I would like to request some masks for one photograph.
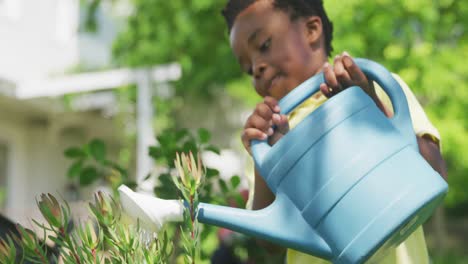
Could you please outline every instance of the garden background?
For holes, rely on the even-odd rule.
[[[360,0],[339,1],[335,0],[326,0],[325,4],[328,14],[334,25],[333,56],[347,50],[352,56],[368,58],[381,63],[404,79],[414,92],[431,120],[441,133],[443,155],[447,163],[450,190],[443,206],[426,225],[427,240],[434,263],[467,263],[468,239],[468,157],[465,153],[468,148],[468,65],[465,61],[468,57],[468,2],[449,0],[430,1],[416,0]],[[159,95],[153,96],[152,102],[154,107],[153,131],[159,146],[171,146],[170,132],[185,129],[198,133],[199,139],[205,143],[210,142],[209,150],[218,154],[220,149],[234,155],[243,167],[249,166],[239,140],[240,130],[243,120],[259,99],[252,88],[248,76],[242,74],[229,48],[227,30],[220,12],[225,2],[220,0],[127,0],[80,0],[80,22],[76,29],[87,34],[98,34],[101,29],[100,14],[125,9],[116,20],[116,32],[111,45],[111,54],[107,64],[98,67],[80,64],[62,70],[77,73],[116,68],[140,68],[177,62],[181,68],[181,74],[178,80],[153,88],[159,90]],[[135,179],[136,156],[136,129],[127,129],[116,139],[120,141],[112,150],[114,161],[122,171],[126,171],[129,182]],[[119,108],[109,119],[114,129],[120,131],[136,118],[137,87],[132,84],[114,90]],[[84,179],[76,188],[81,188],[100,179],[99,173],[75,165],[75,171],[62,176],[67,184],[76,181],[75,174]],[[156,161],[156,167],[165,154],[157,147],[153,147],[149,153]],[[59,98],[64,105],[69,105],[78,95],[70,94]],[[246,185],[244,172],[235,171],[242,183],[229,186],[238,188]],[[68,152],[67,168],[73,167],[76,154]],[[210,250],[216,247],[216,240],[212,238],[206,241],[213,246],[205,246]],[[108,139],[94,141],[97,150]],[[149,175],[155,177],[165,173],[158,172]],[[88,199],[85,192],[81,192],[81,198]]]

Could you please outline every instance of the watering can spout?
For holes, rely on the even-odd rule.
[[[305,252],[318,257],[326,259],[332,259],[332,254],[331,249],[318,233],[310,227],[300,214],[300,212],[286,196],[279,194],[271,205],[263,209],[255,211],[216,205],[201,203],[199,205],[197,218],[200,222],[230,229],[234,231],[266,240],[270,241],[283,246]]]
[[[124,210],[131,218],[138,219],[143,227],[149,231],[158,232],[166,222],[179,222],[183,220],[184,204],[178,200],[168,200],[162,199],[149,195],[142,194],[134,192],[125,185],[121,185],[118,189],[122,206]]]
[[[332,254],[331,249],[325,241],[318,234],[315,230],[311,228],[303,218],[300,212],[289,199],[286,195],[279,193],[276,197],[275,201],[269,206],[261,210],[254,211],[223,206],[200,203],[197,209],[197,218],[199,222],[213,225],[230,229],[237,232],[267,240],[289,248],[295,249],[319,257],[326,259],[332,259]],[[165,200],[152,196],[134,192],[123,184],[118,190],[120,194],[120,198],[124,211],[128,213],[132,218],[139,219],[141,224],[147,229],[156,232],[163,226],[165,222],[176,221],[182,221],[185,206],[183,202],[179,200]]]

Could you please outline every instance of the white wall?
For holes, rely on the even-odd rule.
[[[111,61],[111,49],[112,43],[117,33],[117,16],[112,15],[113,9],[107,7],[98,9],[97,13],[98,31],[93,33],[80,30],[84,20],[86,8],[80,8],[80,0],[1,0],[5,3],[0,5],[0,77],[6,79],[15,81],[37,79],[52,75],[60,75],[79,65],[89,68],[100,68],[108,66]]]
[[[65,112],[43,113],[31,109],[23,102],[16,102],[3,98],[0,102],[0,141],[7,144],[9,151],[7,171],[7,193],[5,211],[7,216],[17,221],[24,221],[37,211],[35,200],[41,193],[61,194],[64,198],[68,199],[66,190],[67,180],[66,173],[72,161],[65,158],[63,153],[65,149],[71,146],[81,146],[91,139],[96,137],[104,139],[109,143],[109,156],[114,156],[118,153],[112,153],[112,149],[118,149],[119,131],[115,131],[113,120],[104,118],[97,113],[81,113]],[[90,193],[90,197],[81,197],[85,199],[92,198]]]
[[[27,160],[26,143],[26,136],[20,120],[17,118],[13,119],[2,110],[0,117],[0,123],[2,124],[2,128],[0,131],[0,140],[8,145],[7,177],[6,186],[7,190],[6,203],[5,207],[7,212],[17,207],[24,208],[27,202],[28,185],[28,181],[26,177],[27,169],[25,165]]]
[[[66,170],[68,163],[63,156],[63,150],[60,144],[60,138],[55,134],[49,121],[39,120],[27,120],[24,125],[26,131],[26,145],[27,158],[26,165],[26,174],[25,176],[28,180],[28,191],[25,199],[27,205],[34,205],[35,197],[41,193],[60,193],[65,196]]]
[[[0,75],[5,78],[13,80],[19,80],[31,78],[38,78],[53,73],[60,73],[78,62],[78,51],[76,30],[78,15],[78,0],[3,0],[16,2],[17,13],[14,18],[6,15],[0,15],[0,59]]]

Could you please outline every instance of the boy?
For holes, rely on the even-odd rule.
[[[231,47],[243,70],[251,76],[256,92],[264,98],[263,102],[259,103],[245,124],[241,140],[250,154],[250,140],[255,139],[263,140],[269,138],[269,144],[273,144],[292,127],[326,100],[346,88],[355,85],[360,86],[375,102],[378,107],[389,117],[393,115],[391,104],[378,86],[370,82],[346,52],[335,57],[333,67],[326,62],[332,51],[332,25],[326,14],[321,0],[230,0],[223,11],[229,30]],[[405,91],[410,109],[411,115],[421,154],[440,175],[446,176],[445,165],[439,150],[439,134],[428,120],[419,104],[404,82],[395,76]],[[280,110],[277,102],[289,92],[301,83],[323,70],[326,82],[320,85],[321,92],[315,94],[287,117],[279,114]],[[429,263],[422,228],[419,228],[392,253],[387,256],[381,263]],[[260,209],[269,205],[275,198],[260,175],[256,171],[253,199],[253,210]],[[288,263],[328,263],[317,258],[288,249],[287,257]],[[272,248],[268,243],[263,242],[267,247]],[[282,249],[274,247],[278,251],[282,252]]]

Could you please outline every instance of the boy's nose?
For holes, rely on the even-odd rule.
[[[254,65],[253,66],[253,75],[255,79],[260,79],[263,74],[266,68],[266,64],[264,63],[259,63]]]

